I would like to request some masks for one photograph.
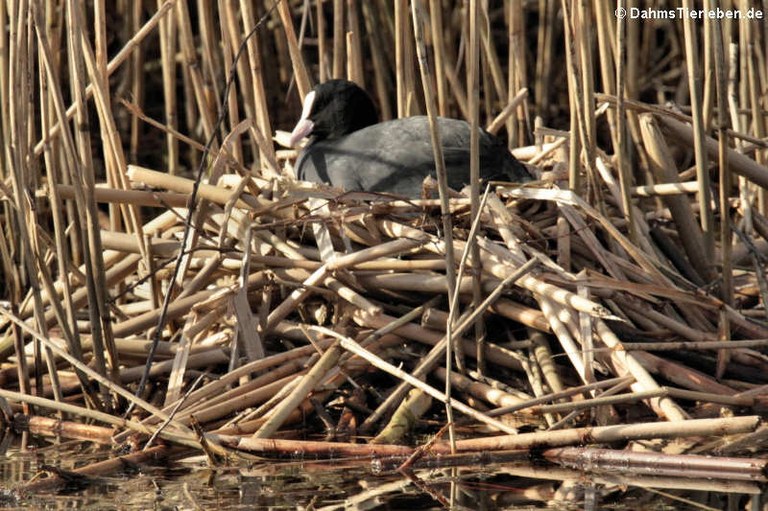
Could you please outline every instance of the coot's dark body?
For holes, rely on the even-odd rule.
[[[310,133],[314,135],[297,160],[297,178],[307,181],[330,184],[348,191],[384,192],[415,198],[420,196],[424,178],[429,175],[435,176],[435,166],[427,116],[418,116],[379,123],[372,102],[366,93],[352,82],[341,80],[335,80],[319,85],[306,99],[304,112],[292,135],[293,142]],[[467,122],[453,119],[438,118],[449,187],[459,190],[470,182],[470,127]],[[498,138],[482,130],[480,136],[480,179],[518,182],[531,180],[524,166],[513,157]]]

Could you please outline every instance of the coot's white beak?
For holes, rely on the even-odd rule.
[[[303,138],[311,134],[315,124],[309,119],[312,109],[315,97],[315,91],[311,91],[306,96],[303,103],[303,107],[301,117],[291,133],[289,141],[291,147],[296,147]]]

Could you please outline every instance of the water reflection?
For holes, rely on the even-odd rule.
[[[443,509],[450,496],[451,484],[455,485],[455,509],[484,510],[574,509],[631,510],[763,509],[761,482],[624,475],[617,473],[585,473],[556,466],[516,462],[416,469],[407,475],[389,470],[377,463],[345,461],[325,462],[233,461],[230,465],[210,468],[205,458],[197,456],[157,465],[125,466],[119,473],[105,474],[43,492],[25,492],[25,484],[42,474],[46,467],[67,471],[111,457],[109,448],[81,442],[62,442],[54,445],[35,437],[36,446],[21,451],[18,441],[1,443],[6,449],[0,461],[0,507],[7,509],[24,508],[133,510],[158,509],[297,509],[332,510]]]

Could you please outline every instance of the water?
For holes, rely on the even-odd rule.
[[[126,467],[118,473],[105,474],[63,487],[32,493],[19,490],[46,466],[70,470],[111,457],[107,447],[78,442],[63,442],[55,446],[36,438],[39,447],[20,451],[18,439],[2,443],[6,453],[0,460],[0,509],[195,510],[199,509],[260,510],[408,509],[413,510],[445,509],[440,500],[449,498],[452,480],[456,482],[458,509],[493,510],[573,509],[679,511],[710,509],[730,509],[767,510],[759,501],[760,486],[753,483],[724,483],[668,478],[660,480],[604,474],[588,475],[555,467],[515,463],[417,470],[410,476],[395,472],[381,472],[370,462],[325,462],[231,461],[225,466],[210,467],[204,457],[196,456],[163,464]]]

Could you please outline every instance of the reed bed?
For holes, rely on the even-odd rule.
[[[639,468],[648,464],[641,447],[669,457],[670,475],[684,475],[689,461],[701,478],[745,472],[737,459],[731,472],[695,457],[704,454],[752,458],[755,479],[765,467],[766,431],[758,416],[765,412],[768,368],[767,210],[768,25],[755,20],[620,20],[605,2],[441,2],[437,0],[343,1],[92,3],[37,1],[0,3],[2,131],[0,364],[0,399],[7,423],[26,423],[31,429],[172,456],[203,450],[213,459],[221,456],[378,458],[423,467],[437,456],[529,449],[567,467],[597,452]],[[436,192],[416,201],[362,192],[347,193],[293,179],[296,150],[280,146],[313,82],[348,76],[373,93],[383,118],[420,114],[463,117],[507,138],[514,154],[528,165],[537,181],[452,192],[440,182],[424,184]],[[742,1],[742,11],[763,4]],[[591,445],[586,454],[567,448]]]

